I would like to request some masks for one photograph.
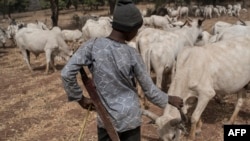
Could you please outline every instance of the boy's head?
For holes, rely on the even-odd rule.
[[[137,30],[142,26],[143,22],[142,16],[139,10],[134,4],[132,1],[133,0],[118,0],[117,4],[116,5],[114,10],[113,17],[112,28],[119,31],[124,32],[128,32],[126,33],[132,32]]]

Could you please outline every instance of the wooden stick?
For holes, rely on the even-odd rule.
[[[115,129],[112,122],[111,123],[111,118],[108,112],[105,108],[101,101],[101,100],[97,92],[93,83],[92,79],[89,78],[86,73],[83,67],[80,70],[81,78],[84,85],[87,90],[89,95],[92,100],[96,110],[102,121],[108,134],[112,141],[120,141],[118,134]]]

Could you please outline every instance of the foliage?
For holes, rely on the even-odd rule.
[[[40,2],[42,9],[49,9],[50,7],[50,2],[47,0],[40,0]],[[60,10],[65,8],[66,6],[67,0],[59,0],[58,6]]]
[[[45,0],[40,0],[40,4],[42,9],[46,9],[50,8],[50,2]]]
[[[10,13],[15,12],[23,12],[27,11],[27,9],[29,5],[29,0],[1,0],[0,3],[0,12],[4,14],[7,13],[12,12]]]

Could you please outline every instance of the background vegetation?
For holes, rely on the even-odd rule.
[[[98,7],[106,5],[110,7],[110,14],[112,14],[114,9],[115,4],[117,0],[0,0],[0,14],[4,17],[2,18],[11,17],[11,13],[17,13],[44,9],[48,9],[50,8],[52,13],[51,16],[53,22],[53,26],[57,26],[57,21],[59,13],[59,10],[67,9],[72,6],[76,9],[74,10],[79,10],[78,6],[81,5],[82,8],[83,6],[83,10],[98,10]],[[148,2],[153,3],[155,4],[155,8],[157,8],[166,4],[174,3],[176,6],[179,5],[190,5],[191,3],[195,3],[198,5],[205,5],[210,4],[215,5],[219,4],[221,5],[229,3],[233,4],[238,2],[242,2],[244,8],[246,4],[246,2],[250,2],[249,0],[132,0],[136,3],[143,2]]]

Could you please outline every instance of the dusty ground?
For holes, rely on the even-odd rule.
[[[31,63],[34,68],[34,73],[30,72],[21,55],[18,48],[14,47],[9,41],[7,49],[0,48],[0,79],[1,83],[0,88],[0,141],[75,141],[79,138],[84,119],[87,114],[87,110],[82,110],[78,104],[73,102],[69,103],[61,83],[60,71],[66,62],[57,62],[57,68],[59,71],[55,73],[51,71],[48,76],[44,74],[45,66],[45,58],[42,53],[38,58],[31,56]],[[207,107],[202,116],[204,123],[202,129],[202,133],[197,137],[196,141],[223,141],[223,133],[222,122],[229,118],[234,108],[236,97],[236,95],[229,95],[224,104],[220,104],[212,100]],[[95,115],[95,113],[91,112],[87,121],[86,127],[85,127],[82,141],[97,141]],[[25,22],[32,22],[36,19],[40,20],[49,19],[50,15],[49,9],[44,11],[40,11],[13,15],[18,20],[22,20]],[[150,120],[143,116],[142,135],[142,141],[157,141],[158,137],[155,126],[151,124],[147,124]],[[237,123],[246,124],[250,124],[250,101],[248,100],[242,110],[241,110],[237,119]],[[72,8],[71,10],[63,11],[59,18],[59,26],[66,28],[71,22],[71,17],[75,12]],[[205,20],[204,29],[209,31],[211,27],[218,18]],[[233,17],[221,17],[220,20],[234,23],[237,19]],[[152,104],[149,109],[161,115],[162,110]],[[250,15],[246,13],[242,15],[242,20],[250,20]],[[108,14],[107,10],[103,8],[103,10],[95,12],[97,14]],[[4,26],[4,20],[1,21],[1,26]],[[83,12],[77,11],[78,15]],[[247,97],[250,97],[248,93]]]

